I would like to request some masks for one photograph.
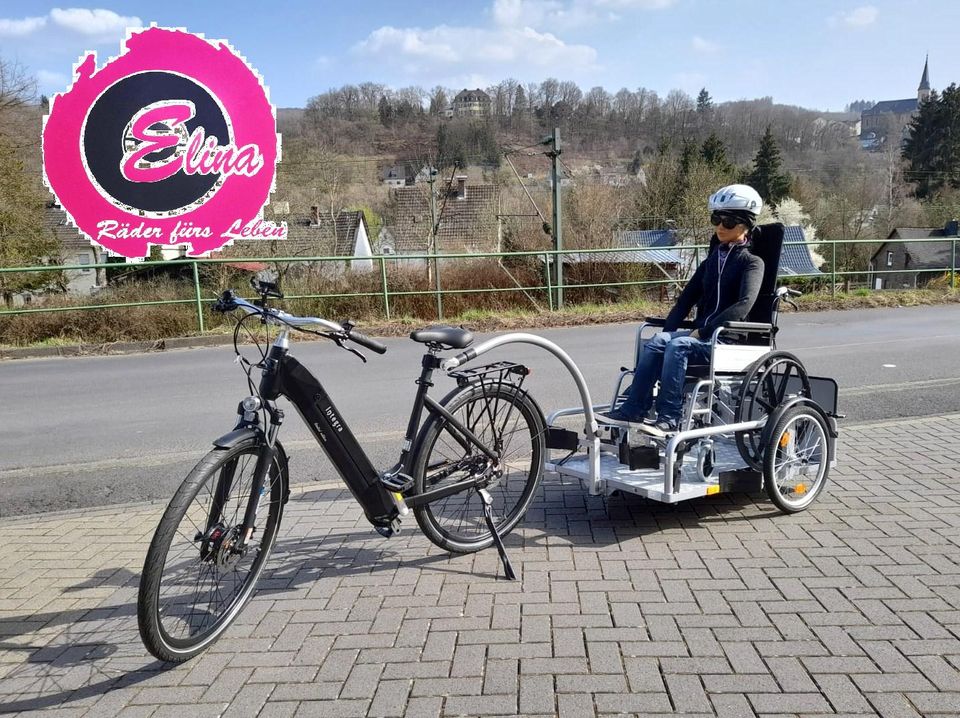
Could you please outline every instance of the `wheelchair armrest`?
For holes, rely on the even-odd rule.
[[[648,325],[662,327],[666,325],[666,318],[658,317],[646,316],[643,321]],[[696,324],[692,321],[688,321],[684,320],[679,323],[678,328],[681,329],[694,329]]]
[[[728,321],[723,323],[722,328],[737,331],[764,332],[771,332],[773,328],[772,324],[755,322],[733,321]]]

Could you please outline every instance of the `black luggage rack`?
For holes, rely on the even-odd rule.
[[[464,370],[448,372],[448,375],[456,380],[458,386],[463,386],[477,381],[484,382],[485,380],[494,381],[499,383],[508,382],[521,386],[524,380],[531,372],[526,366],[511,361],[502,361]]]

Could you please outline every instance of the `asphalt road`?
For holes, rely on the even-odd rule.
[[[137,355],[0,362],[0,516],[168,497],[209,446],[212,439],[232,428],[237,401],[248,393],[242,372],[233,362],[232,348],[220,347]],[[851,423],[960,412],[960,304],[929,307],[792,314],[782,315],[779,348],[797,353],[811,374],[835,377],[841,386],[840,409]],[[295,343],[293,353],[319,376],[377,466],[390,466],[397,454],[419,370],[421,346],[406,339],[387,339],[388,354],[371,356],[367,364],[325,342]],[[596,403],[608,402],[619,366],[632,362],[634,326],[603,325],[536,331],[565,349],[584,373]],[[534,370],[528,385],[546,413],[577,403],[574,384],[556,359],[533,346],[513,345],[487,355],[490,360],[507,359],[524,362]],[[333,470],[292,409],[282,435],[290,455],[293,481],[334,479]],[[454,384],[442,376],[434,393],[440,396]]]

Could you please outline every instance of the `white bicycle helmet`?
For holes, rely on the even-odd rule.
[[[734,214],[744,213],[750,216],[755,220],[759,215],[763,206],[763,201],[758,192],[750,186],[742,184],[734,184],[723,187],[710,196],[708,203],[708,209],[712,212],[726,212]]]

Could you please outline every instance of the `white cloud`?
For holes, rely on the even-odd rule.
[[[402,62],[418,72],[463,71],[467,72],[507,66],[521,67],[556,68],[556,72],[586,69],[595,65],[597,53],[591,46],[566,43],[551,33],[539,32],[527,26],[520,28],[502,26],[490,29],[441,25],[430,29],[381,27],[353,47],[352,51],[356,54],[376,59],[381,62]]]
[[[47,16],[31,17],[20,19],[0,18],[0,37],[20,38],[28,36],[42,30],[56,28],[102,42],[123,39],[127,29],[143,27],[139,17],[120,15],[111,10],[103,9],[69,8],[53,8]]]
[[[838,13],[828,18],[828,22],[829,26],[834,28],[841,27],[848,27],[857,28],[869,26],[876,22],[880,11],[874,6],[870,5],[864,5],[847,12]]]
[[[645,10],[666,8],[673,4],[676,0],[493,0],[492,15],[496,24],[508,27],[526,27],[560,29],[573,29],[603,21],[615,21],[621,19],[614,10]]]
[[[46,17],[28,17],[21,19],[12,19],[0,18],[0,37],[20,37],[28,35],[43,27],[46,23]]]
[[[522,26],[539,26],[551,16],[564,9],[563,4],[554,0],[495,0],[492,11],[494,20],[498,25],[515,27]]]
[[[54,8],[50,13],[50,18],[56,25],[84,35],[100,37],[108,36],[113,37],[122,37],[128,28],[138,28],[142,26],[141,18],[133,16],[122,16],[110,10],[100,9],[71,8],[66,9]]]
[[[717,52],[720,48],[719,44],[707,40],[698,35],[692,38],[691,44],[693,49],[697,52],[705,54],[711,54]]]
[[[605,7],[611,7],[619,9],[632,9],[653,10],[664,9],[675,4],[676,0],[587,0],[596,6]]]

